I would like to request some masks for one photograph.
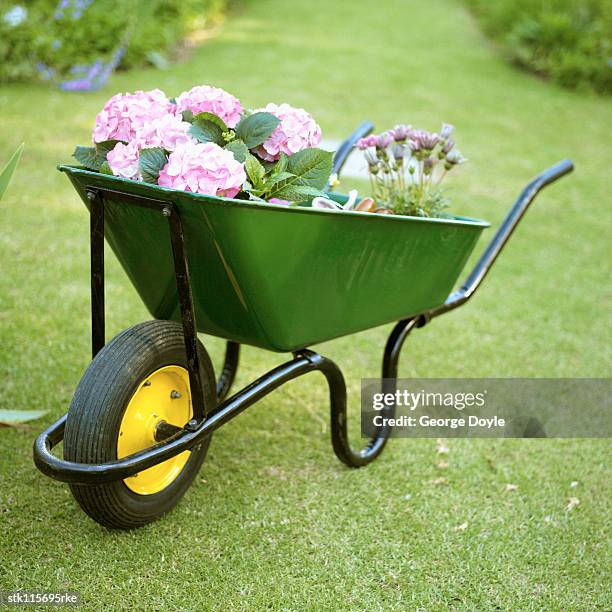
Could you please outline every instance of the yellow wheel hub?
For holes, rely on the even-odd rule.
[[[192,410],[188,371],[182,367],[173,365],[158,369],[142,382],[132,397],[122,418],[117,443],[117,457],[122,458],[149,447],[157,443],[155,436],[157,427],[161,421],[182,427],[192,418]],[[143,495],[149,495],[162,491],[176,479],[189,459],[190,451],[186,451],[124,480],[125,485],[134,492]]]

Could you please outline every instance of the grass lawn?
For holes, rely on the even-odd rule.
[[[498,223],[524,184],[536,172],[566,156],[575,160],[576,172],[542,194],[472,304],[415,332],[406,345],[400,371],[403,376],[490,377],[604,377],[610,374],[610,151],[611,100],[568,92],[512,68],[496,55],[459,2],[388,0],[375,6],[365,2],[252,0],[187,61],[164,72],[150,70],[116,75],[102,92],[69,95],[40,85],[0,88],[0,157],[3,161],[22,140],[27,143],[20,168],[0,208],[0,407],[18,409],[49,408],[49,415],[32,426],[0,431],[0,589],[74,590],[81,593],[87,608],[158,609],[335,609],[610,609],[610,442],[603,440],[466,440],[449,442],[448,468],[440,469],[435,440],[393,440],[377,463],[357,472],[346,469],[333,456],[329,442],[327,391],[318,376],[291,383],[216,434],[201,475],[177,509],[161,521],[134,532],[108,532],[82,514],[65,485],[44,478],[32,465],[31,444],[39,430],[65,412],[89,356],[88,223],[85,209],[55,164],[68,160],[75,143],[87,144],[95,114],[113,92],[162,87],[170,96],[201,82],[225,87],[251,106],[282,100],[311,110],[328,138],[341,139],[365,117],[386,128],[401,120],[435,130],[443,120],[455,124],[461,149],[471,160],[451,179],[456,211]],[[341,365],[350,385],[356,442],[360,378],[377,375],[388,326],[317,347]],[[107,284],[108,336],[149,317],[126,277],[109,254]],[[242,386],[284,358],[246,347],[237,383]],[[210,338],[208,345],[218,365],[223,342]],[[569,496],[581,499],[575,510],[565,511]],[[505,492],[506,483],[518,484],[517,491]]]

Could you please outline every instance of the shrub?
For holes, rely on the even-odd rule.
[[[503,50],[510,60],[540,75],[549,77],[568,88],[590,88],[602,93],[612,93],[612,0],[494,0],[465,0],[481,22],[486,33],[501,44]]]
[[[219,19],[226,7],[227,0],[26,0],[12,3],[2,0],[0,12],[0,82],[24,80],[38,78],[62,81],[68,79],[75,83],[92,74],[100,81],[119,64],[124,68],[150,63],[160,65],[189,31],[209,24]]]

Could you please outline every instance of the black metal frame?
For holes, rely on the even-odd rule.
[[[389,426],[380,427],[361,451],[353,450],[348,439],[346,385],[340,368],[330,359],[306,349],[295,352],[292,359],[270,371],[227,399],[239,363],[239,343],[228,341],[224,365],[217,384],[218,406],[206,414],[197,348],[197,329],[190,282],[188,262],[180,216],[174,204],[92,186],[86,193],[90,203],[92,324],[92,348],[93,358],[105,344],[104,263],[104,196],[116,196],[130,204],[158,211],[168,219],[193,404],[194,418],[181,429],[169,429],[159,437],[170,436],[155,445],[125,458],[95,465],[71,462],[57,458],[51,451],[63,438],[67,414],[62,417],[39,436],[34,444],[34,459],[38,468],[47,475],[64,482],[84,484],[97,484],[124,479],[193,447],[217,429],[277,388],[289,381],[312,372],[322,372],[329,386],[332,446],[337,457],[349,467],[357,468],[371,463],[383,450],[391,433]],[[543,172],[524,189],[463,285],[438,308],[398,322],[388,338],[383,356],[382,371],[386,391],[393,391],[397,377],[399,356],[405,340],[415,327],[422,327],[433,318],[456,308],[468,301],[480,285],[507,241],[538,192],[573,169],[571,161],[565,160]],[[372,124],[364,123],[343,143],[335,157],[334,170],[339,173],[357,139],[372,131]]]

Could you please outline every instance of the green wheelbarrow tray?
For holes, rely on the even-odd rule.
[[[141,196],[176,205],[182,223],[198,331],[274,351],[287,352],[431,310],[445,302],[487,222],[467,218],[435,219],[269,205],[178,191],[92,172],[66,164],[59,169],[66,173],[88,207],[87,189],[105,188],[105,237],[153,318],[181,321],[167,221],[157,211],[128,204],[122,194]],[[340,202],[344,197],[331,195]]]

